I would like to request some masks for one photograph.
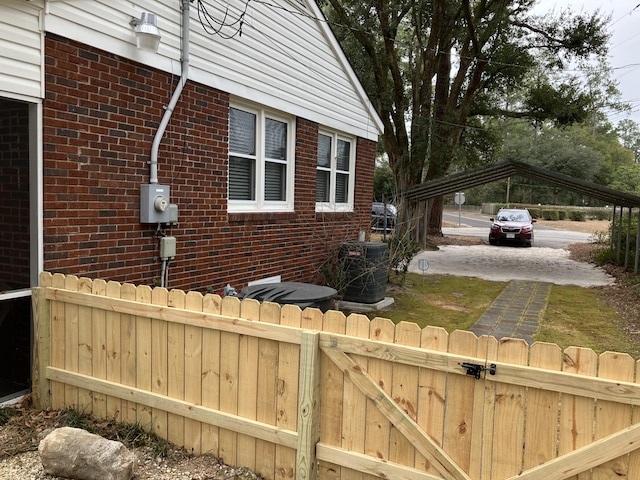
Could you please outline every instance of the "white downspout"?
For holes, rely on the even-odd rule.
[[[182,0],[182,42],[181,75],[178,85],[173,93],[168,106],[166,108],[162,119],[157,130],[152,146],[150,161],[150,177],[149,184],[158,184],[158,152],[161,141],[174,109],[181,95],[188,78],[189,64],[189,49],[190,17],[189,8],[190,0]]]

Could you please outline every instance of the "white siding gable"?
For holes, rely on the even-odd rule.
[[[311,120],[327,127],[376,141],[382,128],[381,123],[314,0],[305,0],[301,3],[282,0],[261,1],[231,0],[225,2],[206,0],[204,4],[213,19],[226,24],[217,35],[207,33],[200,20],[203,16],[194,1],[191,5],[189,55],[191,80],[228,92],[234,97],[248,100]],[[57,0],[49,2],[45,25],[46,30],[149,65],[179,75],[180,60],[181,0],[140,0],[136,3],[120,0]],[[135,37],[129,22],[132,17],[138,17],[143,10],[158,15],[158,26],[163,34],[158,54],[138,51],[135,46]],[[236,21],[246,6],[246,12],[240,33],[239,23],[234,26],[227,25]]]
[[[32,100],[43,96],[42,81],[42,34],[40,28],[40,9],[24,1],[9,1],[0,7],[0,96],[18,99]]]

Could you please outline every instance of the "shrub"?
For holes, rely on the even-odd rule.
[[[553,221],[557,221],[558,219],[558,211],[556,210],[543,210],[542,213],[542,218],[545,220]]]
[[[402,237],[392,236],[386,240],[388,247],[388,265],[387,278],[391,278],[391,273],[395,273],[400,276],[400,283],[403,284],[411,261],[420,251],[420,247],[418,243],[406,237]]]
[[[536,218],[541,218],[543,217],[542,213],[542,209],[538,208],[530,208],[528,209],[532,217],[538,219]]]
[[[585,222],[586,220],[586,212],[581,210],[573,210],[569,212],[569,216],[570,220],[574,221]]]
[[[564,220],[566,219],[568,214],[566,210],[558,210],[557,212],[558,216],[558,220]]]

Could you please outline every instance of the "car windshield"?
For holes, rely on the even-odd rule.
[[[501,212],[498,216],[498,221],[509,222],[526,222],[529,220],[526,214],[522,212]]]

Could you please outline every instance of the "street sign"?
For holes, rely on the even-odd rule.
[[[455,203],[458,205],[464,204],[465,202],[465,194],[462,192],[457,192],[459,193],[455,193]]]

